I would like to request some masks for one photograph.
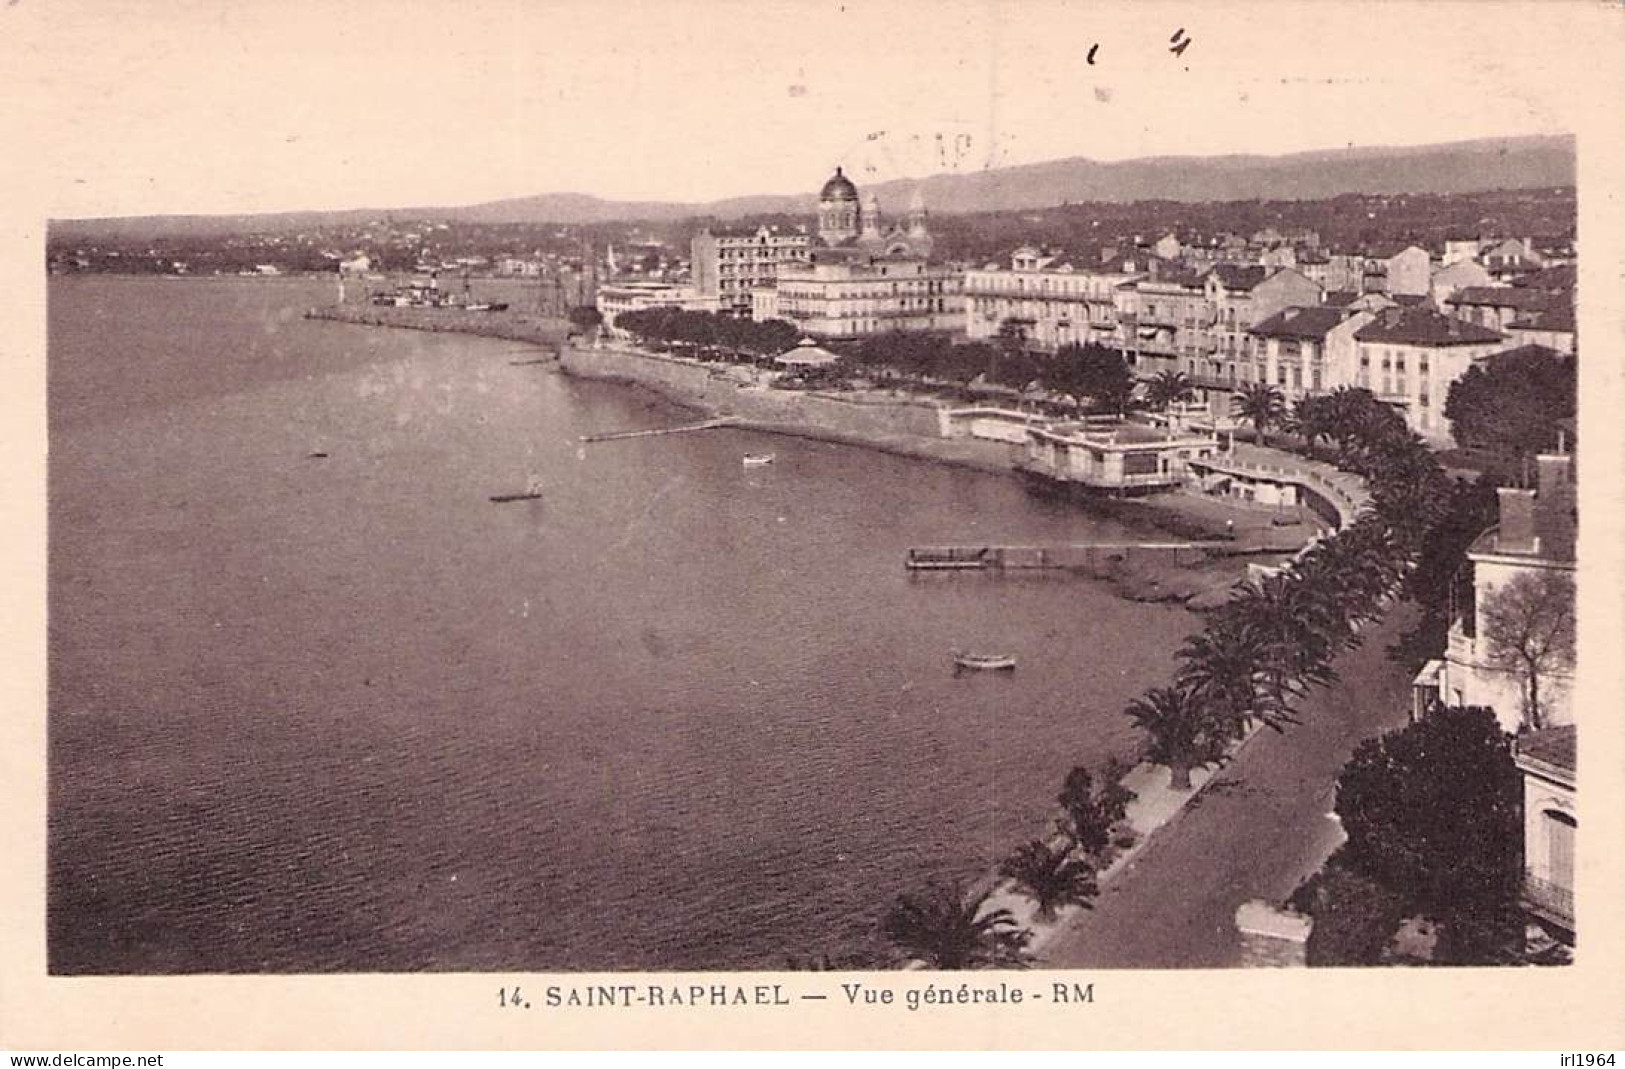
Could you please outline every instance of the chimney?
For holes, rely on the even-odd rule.
[[[1573,484],[1571,457],[1563,454],[1541,454],[1536,457],[1538,476],[1538,491],[1542,498],[1555,497],[1565,492]]]
[[[1535,526],[1535,491],[1527,489],[1504,487],[1498,489],[1499,503],[1499,530],[1497,538],[1497,549],[1507,552],[1532,553],[1538,550]]]
[[[1573,474],[1572,457],[1564,455],[1539,455],[1536,459],[1538,470],[1538,494],[1536,504],[1537,529],[1542,551],[1549,558],[1572,560],[1576,536],[1576,487]]]

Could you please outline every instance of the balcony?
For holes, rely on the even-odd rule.
[[[1242,384],[1237,378],[1206,372],[1189,372],[1187,378],[1193,387],[1226,390],[1237,390]]]
[[[1523,888],[1522,899],[1525,908],[1537,916],[1573,932],[1574,926],[1573,887],[1554,882],[1526,871]]]

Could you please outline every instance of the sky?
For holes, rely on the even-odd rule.
[[[12,0],[0,10],[0,53],[27,106],[9,109],[32,193],[51,217],[448,205],[567,190],[609,198],[689,201],[813,190],[837,163],[871,181],[1077,156],[1111,160],[1150,155],[1264,153],[1573,131],[1577,98],[1570,79],[1586,67],[1569,15],[1597,15],[1597,4],[1311,3],[1096,4],[1020,2],[693,2],[604,4],[486,0],[432,3],[64,0]],[[1614,19],[1592,45],[1619,48],[1621,19]]]

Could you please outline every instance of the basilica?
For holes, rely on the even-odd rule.
[[[886,227],[874,194],[861,201],[856,185],[838,167],[820,190],[815,234],[803,256],[779,266],[774,286],[753,289],[751,312],[754,319],[784,318],[795,324],[804,334],[824,338],[858,338],[891,331],[932,331],[961,334],[965,328],[962,271],[929,260],[933,245],[922,195],[916,190],[904,221]]]
[[[692,266],[695,289],[700,299],[715,300],[718,311],[762,320],[783,318],[811,336],[856,338],[889,331],[918,330],[961,333],[965,330],[963,272],[932,260],[933,244],[922,194],[916,188],[904,219],[887,226],[874,193],[861,200],[857,186],[837,166],[819,192],[815,232],[810,234],[805,226],[704,229],[692,239]]]
[[[817,224],[818,246],[813,249],[813,259],[819,259],[819,253],[828,249],[848,250],[860,256],[897,256],[929,258],[932,250],[932,240],[927,228],[927,216],[923,195],[918,188],[913,192],[905,221],[883,228],[879,202],[872,192],[861,202],[855,184],[837,167],[820,191]]]

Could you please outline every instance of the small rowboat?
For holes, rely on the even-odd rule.
[[[752,453],[743,455],[742,462],[744,466],[761,466],[773,463],[775,459],[775,454],[771,453]]]
[[[491,495],[489,499],[492,503],[504,503],[520,501],[536,500],[544,496],[540,480],[532,479],[525,491],[517,493]]]
[[[1014,670],[1016,663],[1015,657],[1009,655],[999,654],[954,653],[953,658],[956,670]]]

